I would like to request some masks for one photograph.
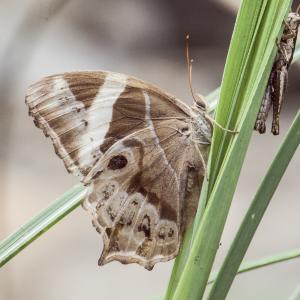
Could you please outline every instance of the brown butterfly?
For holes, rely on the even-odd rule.
[[[178,254],[184,233],[195,214],[201,187],[205,172],[208,147],[211,142],[212,130],[212,122],[202,101],[198,98],[191,108],[176,98],[154,86],[132,77],[116,73],[100,71],[66,73],[47,77],[29,87],[26,97],[26,103],[37,127],[41,128],[46,136],[52,139],[56,153],[63,161],[68,171],[79,176],[84,185],[88,186],[88,193],[83,205],[92,215],[93,224],[103,237],[104,246],[99,262],[100,266],[116,259],[124,264],[137,263],[151,270],[155,263],[172,259]]]

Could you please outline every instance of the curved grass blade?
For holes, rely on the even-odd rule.
[[[182,249],[175,261],[170,278],[165,300],[170,300],[175,290],[178,283],[184,267],[188,253],[190,250],[190,237],[191,239],[190,232],[185,235],[184,243],[183,244]],[[220,86],[210,93],[205,97],[209,105],[208,112],[213,115],[217,107],[218,102],[220,97]],[[203,191],[206,187],[207,190],[207,184],[204,182],[201,193],[201,197],[199,201],[199,205],[202,205],[201,211],[202,213],[204,208],[202,207],[206,205],[206,192],[203,196]],[[297,42],[296,48],[293,59],[293,63],[300,59],[300,42]],[[194,226],[197,228],[200,221],[199,217],[197,222]]]
[[[208,193],[209,200],[202,219],[199,223],[187,262],[172,300],[190,299],[188,300],[202,299],[214,259],[218,247],[242,165],[250,139],[256,117],[275,55],[275,42],[280,30],[285,15],[288,10],[289,3],[278,0],[274,1],[244,0],[239,14],[226,64],[221,90],[221,98],[216,116],[217,122],[228,128],[236,128],[240,126],[239,134],[233,137],[221,131],[215,130],[210,157],[209,174],[211,189]]]
[[[245,273],[250,271],[268,266],[282,262],[288,261],[292,259],[300,258],[300,249],[296,249],[294,250],[293,250],[277,254],[264,258],[256,260],[251,261],[247,261],[241,264],[240,268],[238,269],[237,274]],[[208,284],[214,283],[216,279],[219,272],[219,271],[212,273],[208,282]]]
[[[284,140],[261,184],[249,208],[236,236],[227,254],[223,264],[208,297],[209,300],[218,299],[218,300],[225,299],[226,296],[234,279],[235,275],[244,256],[259,224],[281,179],[300,142],[300,111],[298,111],[297,115]]]
[[[80,205],[81,201],[83,200],[86,193],[86,189],[81,185],[77,185],[67,192],[45,209],[33,218],[14,233],[0,243],[0,268],[5,264],[33,241],[49,229],[61,219]]]

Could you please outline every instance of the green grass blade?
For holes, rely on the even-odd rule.
[[[300,111],[298,111],[297,115],[284,140],[269,169],[260,186],[251,204],[235,238],[228,252],[215,282],[210,292],[209,299],[225,299],[236,273],[249,245],[260,222],[284,173],[300,142]]]
[[[236,129],[238,115],[244,102],[242,96],[245,90],[247,84],[247,79],[250,75],[248,67],[252,57],[253,46],[259,25],[261,21],[266,4],[266,1],[243,1],[238,15],[237,20],[224,70],[224,75],[220,95],[221,101],[219,102],[216,113],[216,119],[223,127],[231,129]],[[232,136],[217,129],[214,132],[213,142],[211,149],[211,157],[213,158],[211,162],[210,178],[211,182],[209,190],[209,195],[213,187],[222,164],[228,147],[231,141]]]
[[[184,242],[180,253],[176,259],[173,266],[172,273],[170,277],[169,283],[165,299],[166,300],[172,299],[172,296],[178,283],[186,261],[190,248],[190,243],[191,234],[190,236],[191,230],[185,236]],[[214,113],[217,106],[220,96],[220,86],[210,93],[205,97],[209,104],[208,111],[211,115]],[[294,56],[293,63],[300,59],[300,41],[296,46],[295,54]],[[206,194],[202,194],[199,205],[203,205],[200,209],[203,215],[206,198]],[[195,224],[195,228],[197,228],[199,224],[200,219],[197,220],[199,221]],[[207,184],[204,184],[202,189],[207,188]]]
[[[296,250],[292,250],[277,254],[260,259],[251,261],[247,261],[243,263],[242,263],[237,272],[237,274],[239,274],[243,273],[257,269],[264,267],[293,259],[300,258],[300,249],[294,249]],[[216,279],[219,272],[218,270],[217,272],[213,272],[210,277],[208,283],[209,284],[213,283]]]
[[[81,185],[77,185],[67,192],[45,209],[33,218],[14,233],[0,243],[0,267],[1,267],[27,246],[38,237],[49,229],[61,219],[66,215],[72,211],[79,206],[85,195],[86,189]]]
[[[168,300],[172,299],[173,294],[178,283],[186,261],[186,259],[190,249],[190,243],[191,231],[189,230],[186,235],[181,251],[175,261],[169,283],[167,292],[164,300]],[[238,273],[241,273],[272,264],[283,261],[293,258],[298,257],[299,254],[296,250],[296,255],[293,251],[286,253],[251,262],[242,264],[241,269],[238,270]],[[208,111],[211,115],[215,112],[220,96],[220,86],[210,93],[205,97],[209,105]],[[293,61],[293,63],[300,59],[300,43],[297,43]],[[201,208],[201,216],[204,211],[203,209],[204,203],[206,197],[201,198],[199,204],[203,204]],[[215,279],[218,273],[214,273],[209,280],[209,283],[212,283]],[[197,228],[199,224],[195,224],[195,228]],[[206,188],[204,184],[203,189]]]
[[[242,263],[238,271],[238,273],[244,273],[250,271],[267,266],[287,261],[293,259],[300,258],[300,249],[294,249],[296,250],[292,250],[277,254],[264,258],[258,260],[250,261]]]
[[[242,165],[253,129],[253,127],[276,51],[275,46],[275,41],[279,33],[285,15],[289,6],[289,2],[275,1],[263,1],[243,0],[238,16],[225,69],[221,90],[221,100],[218,106],[216,117],[217,122],[228,128],[240,128],[240,133],[234,137],[219,130],[215,130],[210,155],[209,173],[210,183],[209,200],[202,219],[199,223],[187,262],[172,300],[190,299],[188,300],[201,299],[203,295],[223,230]],[[196,223],[198,222],[196,215]]]

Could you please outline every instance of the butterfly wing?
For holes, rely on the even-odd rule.
[[[104,248],[99,261],[101,265],[114,260],[118,260],[123,263],[138,263],[148,269],[152,268],[155,263],[172,259],[177,255],[184,232],[195,212],[202,180],[204,167],[201,163],[200,155],[206,158],[207,144],[196,144],[192,136],[192,118],[190,109],[180,101],[157,88],[132,77],[111,72],[76,72],[50,76],[31,86],[26,97],[26,102],[37,126],[44,130],[45,135],[51,137],[57,154],[61,157],[69,171],[80,176],[81,180],[89,187],[88,196],[83,206],[91,212],[94,226],[103,235]]]
[[[95,166],[90,175],[93,180],[89,188],[89,197],[85,200],[84,205],[92,214],[94,227],[104,236],[104,249],[99,260],[100,265],[115,260],[125,263],[138,263],[148,269],[152,269],[155,263],[162,261],[167,261],[175,257],[178,253],[186,226],[190,223],[195,213],[203,177],[203,169],[198,151],[194,148],[198,146],[189,137],[181,132],[190,124],[180,120],[152,122],[145,130],[138,131],[117,142],[109,149]],[[206,154],[207,146],[201,145],[200,151]]]

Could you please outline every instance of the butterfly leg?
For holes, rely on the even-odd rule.
[[[199,156],[201,163],[202,167],[203,167],[205,179],[206,177],[208,181],[208,175],[206,162],[197,144],[195,142],[194,146],[195,145],[196,150],[199,155]]]
[[[196,94],[197,100],[197,104],[200,103],[201,103],[200,107],[203,107],[205,110],[205,117],[210,121],[216,126],[222,130],[226,132],[228,132],[234,134],[238,133],[238,131],[232,130],[225,128],[220,124],[217,122],[206,112],[208,105],[206,101],[204,96],[200,94]]]
[[[239,131],[233,130],[228,129],[224,127],[220,124],[217,122],[211,117],[210,117],[207,113],[206,118],[209,119],[215,126],[224,131],[232,134],[236,134],[240,132]]]

